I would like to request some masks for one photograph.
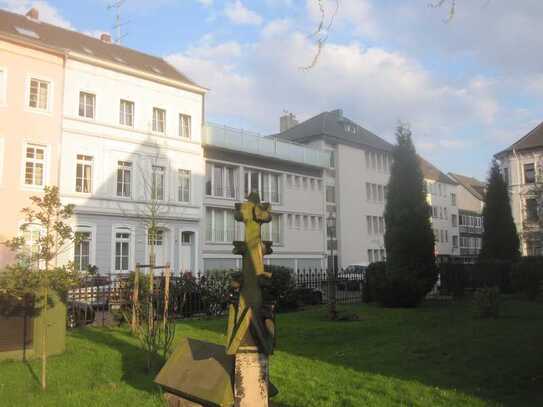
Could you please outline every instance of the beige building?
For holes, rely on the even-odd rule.
[[[509,188],[513,216],[521,241],[521,251],[523,255],[543,255],[543,243],[541,237],[541,209],[542,205],[541,198],[532,193],[537,184],[541,188],[543,161],[543,122],[526,135],[504,150],[495,155],[499,161],[504,179]]]
[[[23,207],[29,206],[29,197],[41,193],[45,185],[58,185],[59,150],[61,135],[61,121],[64,66],[64,55],[62,51],[40,44],[38,36],[34,31],[26,29],[24,23],[37,18],[37,12],[33,11],[24,16],[0,11],[0,200],[2,209],[0,215],[0,242],[15,236],[24,220],[20,212]],[[13,259],[12,254],[5,246],[0,244],[0,267]],[[31,226],[26,239],[31,241],[35,234]]]

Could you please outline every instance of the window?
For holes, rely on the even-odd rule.
[[[444,207],[443,210],[444,219],[446,219],[447,221],[448,217],[448,211],[446,207]]]
[[[380,250],[376,249],[374,249],[374,254],[373,256],[375,261],[378,261],[383,260],[379,258]]]
[[[237,233],[236,223],[233,210],[228,210],[208,207],[206,210],[206,220],[207,224],[206,229],[206,240],[214,242],[230,243],[236,239]]]
[[[295,228],[299,230],[301,227],[301,218],[300,220],[301,216],[299,215],[295,215]]]
[[[181,138],[190,139],[191,139],[191,116],[189,115],[184,114],[180,114],[179,118],[180,118],[179,122],[180,136]]]
[[[164,200],[165,194],[165,168],[160,166],[152,166],[152,182],[151,199],[156,200]]]
[[[87,271],[90,264],[90,254],[91,232],[75,232],[74,257],[74,264],[75,270],[80,272]]]
[[[210,196],[232,198],[236,198],[236,172],[234,167],[229,167],[211,163],[206,163],[206,194]]]
[[[531,164],[524,164],[524,182],[527,183],[535,183],[535,167],[533,163],[529,163]]]
[[[153,108],[153,121],[152,128],[154,132],[161,133],[165,133],[166,125],[166,111],[163,109],[157,108]]]
[[[371,235],[372,233],[372,217],[370,216],[366,216],[367,226],[367,231],[368,235]]]
[[[316,230],[317,228],[317,222],[316,217],[312,216],[311,217],[311,228],[312,230]]]
[[[287,184],[289,188],[292,188],[293,184],[292,175],[287,175]]]
[[[76,192],[87,193],[92,193],[92,167],[93,157],[85,155],[81,155],[77,154],[76,175]]]
[[[538,209],[537,200],[534,198],[530,198],[525,200],[526,211],[527,221],[532,222],[536,222],[539,220]]]
[[[451,193],[451,204],[452,206],[456,206],[457,201],[456,200],[456,195],[455,193]]]
[[[125,161],[118,161],[117,174],[117,196],[126,198],[131,197],[131,183],[132,163]]]
[[[279,193],[279,175],[277,174],[263,172],[246,169],[244,175],[244,191],[246,196],[253,192],[258,192],[262,201],[271,202],[279,202],[280,198]],[[304,188],[307,188],[307,178],[303,177],[303,182]]]
[[[376,154],[375,152],[371,152],[370,154],[371,160],[371,168],[375,170],[376,168]]]
[[[457,227],[457,215],[453,214],[451,216],[451,223],[452,227]]]
[[[452,238],[452,242],[453,248],[458,248],[458,237],[457,235],[453,235]]]
[[[26,249],[26,253],[32,261],[38,261],[40,256],[40,240],[42,233],[42,229],[40,225],[36,224],[24,224],[23,234],[24,242]]]
[[[164,232],[163,230],[154,228],[155,232],[151,233],[149,229],[148,232],[148,245],[151,246],[162,246],[164,241]]]
[[[36,79],[31,79],[30,84],[29,107],[36,109],[43,110],[48,110],[49,84],[49,82],[44,81]]]
[[[371,199],[371,185],[370,183],[366,183],[366,198],[369,202]]]
[[[117,232],[115,235],[115,272],[129,272],[130,233],[128,232]]]
[[[6,103],[6,93],[7,87],[6,74],[5,70],[4,70],[0,68],[0,106],[5,105]]]
[[[120,112],[119,121],[121,125],[132,127],[134,126],[134,103],[130,101],[124,100],[120,100]]]
[[[369,169],[370,167],[370,153],[369,151],[365,151],[365,156],[366,168]]]
[[[385,228],[384,223],[384,219],[383,217],[379,217],[379,232],[380,234],[384,234]]]
[[[271,222],[262,224],[262,240],[272,241],[279,244],[281,242],[280,219],[280,215],[272,214]],[[307,229],[308,222],[308,217],[304,215],[304,228]]]
[[[335,187],[333,186],[327,185],[326,188],[326,202],[330,203],[334,203],[336,202],[335,195]]]
[[[45,152],[45,148],[41,146],[31,145],[26,146],[25,173],[25,185],[32,186],[36,186],[40,187],[44,185],[44,176],[46,157]]]
[[[287,214],[287,221],[289,229],[293,229],[293,215],[289,214],[288,216]]]
[[[81,117],[93,119],[95,118],[95,114],[96,98],[94,94],[84,92],[80,92],[79,101],[79,116]]]
[[[383,186],[382,185],[378,185],[378,200],[379,202],[383,202],[384,200]]]
[[[383,169],[382,159],[382,155],[381,153],[377,153],[377,169],[380,171],[384,170]]]
[[[385,261],[386,258],[385,253],[385,249],[380,249],[380,255],[381,261]]]
[[[375,184],[371,184],[372,188],[372,199],[373,201],[377,201],[378,197],[377,189],[377,185]]]
[[[444,231],[442,230],[440,230],[440,240],[441,242],[445,242],[444,233]]]
[[[379,233],[378,218],[379,217],[375,216],[373,218],[372,216],[373,222],[373,230],[374,234],[378,234]]]
[[[191,172],[192,171],[188,170],[178,169],[178,200],[181,202],[190,202],[191,177]]]
[[[335,151],[329,151],[330,154],[330,158],[329,165],[331,169],[334,169],[336,164],[335,161]]]
[[[373,261],[373,250],[369,249],[367,250],[368,256],[368,263],[373,263],[374,259]]]

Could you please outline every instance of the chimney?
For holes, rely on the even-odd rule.
[[[32,7],[26,14],[26,17],[33,20],[39,21],[39,12],[36,8]]]
[[[111,44],[112,41],[111,36],[109,33],[102,33],[100,37],[100,40],[105,43]]]
[[[280,132],[283,132],[293,127],[299,123],[294,114],[289,112],[285,111],[283,115],[280,118]]]

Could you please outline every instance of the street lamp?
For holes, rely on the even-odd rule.
[[[336,303],[336,262],[334,256],[334,239],[335,235],[336,219],[331,212],[330,212],[326,220],[327,228],[328,242],[330,253],[330,259],[328,270],[328,286],[329,318],[333,320],[337,318]]]

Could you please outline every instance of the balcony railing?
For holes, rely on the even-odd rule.
[[[311,148],[286,141],[277,139],[264,137],[256,133],[211,123],[207,123],[204,127],[202,144],[205,145],[213,146],[235,151],[239,151],[278,159],[282,160],[295,162],[318,167],[329,168],[330,158],[330,153],[320,150]]]
[[[459,232],[461,233],[478,234],[482,234],[483,232],[483,228],[481,227],[473,226],[459,225]]]

